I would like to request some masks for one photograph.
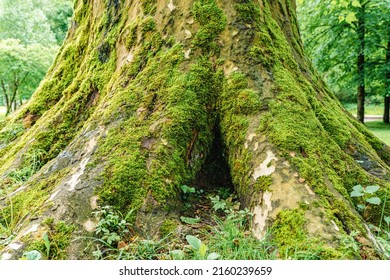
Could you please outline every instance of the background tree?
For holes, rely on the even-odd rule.
[[[19,1],[0,0],[0,40],[1,54],[0,67],[2,87],[2,95],[0,99],[0,104],[5,104],[7,108],[7,114],[16,109],[17,105],[21,105],[21,101],[30,97],[47,71],[66,34],[68,25],[72,10],[70,1],[55,1],[37,0]]]
[[[182,185],[197,186],[201,177],[208,182],[209,191],[217,187],[211,179],[222,173],[227,174],[224,184],[232,186],[243,208],[254,212],[252,233],[261,240],[269,231],[281,259],[299,257],[302,252],[315,252],[314,258],[330,259],[351,258],[368,259],[387,258],[386,251],[367,225],[382,229],[383,215],[389,216],[390,204],[369,204],[361,212],[362,196],[373,192],[372,185],[377,185],[374,202],[384,201],[389,192],[390,149],[349,114],[328,89],[305,55],[299,33],[294,1],[201,0],[191,1],[88,1],[81,0],[75,2],[75,13],[65,42],[47,76],[29,102],[6,122],[0,122],[0,182],[2,190],[0,224],[10,224],[11,240],[18,243],[3,247],[2,258],[18,258],[25,248],[32,248],[41,241],[44,232],[62,229],[61,244],[67,258],[92,258],[88,242],[98,222],[92,212],[103,206],[110,206],[118,211],[129,213],[134,233],[149,238],[159,238],[162,229],[169,223],[176,234],[181,235]],[[214,164],[209,164],[211,158],[218,159]]]
[[[11,39],[4,40],[0,40],[0,82],[3,99],[7,110],[6,115],[8,114],[22,104],[23,100],[29,99],[31,95],[45,75],[47,70],[51,64],[55,54],[58,49],[56,46],[50,47],[45,47],[38,44],[34,44],[25,46],[21,44],[19,40]]]
[[[374,100],[378,96],[383,96],[387,95],[385,84],[386,78],[386,63],[385,59],[389,13],[383,12],[390,10],[389,1],[348,1],[341,0],[328,2],[320,1],[300,1],[300,21],[302,29],[302,35],[305,42],[306,48],[314,63],[332,89],[343,102],[349,102],[357,100],[358,106],[357,116],[360,121],[364,122],[364,106],[366,95]]]

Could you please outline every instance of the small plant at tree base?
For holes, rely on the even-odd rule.
[[[384,255],[388,258],[390,258],[390,216],[385,216],[385,207],[387,199],[387,194],[383,203],[381,216],[379,226],[376,226],[372,224],[368,224],[369,228],[375,232],[375,238],[377,242],[381,245],[381,250]],[[360,198],[360,204],[357,205],[358,209],[361,211],[364,218],[367,218],[367,211],[371,205],[379,205],[382,203],[381,199],[374,194],[381,188],[378,186],[370,186],[364,187],[360,185],[353,186],[353,190],[350,195],[352,197],[356,197]],[[382,222],[385,222],[387,226],[387,230],[382,227]]]
[[[193,201],[199,199],[202,195],[204,191],[201,189],[197,189],[193,187],[190,187],[186,185],[182,185],[180,188],[182,192],[181,197],[182,195],[182,201],[184,202],[183,209],[184,212],[192,208],[193,206]]]
[[[94,215],[98,217],[99,221],[96,227],[95,233],[105,242],[109,245],[113,245],[118,243],[125,235],[129,233],[130,224],[128,220],[132,216],[133,210],[129,211],[124,218],[121,213],[115,211],[109,206],[104,206],[98,211],[94,212]]]
[[[221,199],[219,195],[217,195],[215,196],[210,197],[211,202],[213,206],[212,207],[213,210],[217,212],[218,210],[225,211],[228,207],[228,205],[226,201],[227,200]]]
[[[42,258],[42,256],[40,252],[36,250],[30,250],[32,251],[25,252],[22,257],[21,259],[24,260],[41,260]]]
[[[382,200],[378,197],[373,195],[378,191],[380,187],[378,186],[368,186],[364,188],[364,187],[360,185],[353,186],[353,190],[350,195],[352,197],[361,197],[360,202],[357,206],[358,209],[363,212],[363,216],[366,217],[367,213],[366,212],[368,209],[370,205],[380,205],[381,201]]]
[[[181,188],[181,189],[183,193],[183,198],[185,198],[185,195],[192,194],[190,193],[195,193],[196,191],[194,187],[190,187],[186,185],[182,185]]]
[[[209,249],[206,244],[203,243],[200,239],[196,237],[191,235],[186,235],[186,239],[189,244],[189,248],[191,252],[192,256],[192,259],[199,260],[216,260],[220,258],[220,255],[214,252],[208,254]],[[182,260],[184,259],[186,255],[183,250],[174,250],[170,252],[171,257],[175,260]]]

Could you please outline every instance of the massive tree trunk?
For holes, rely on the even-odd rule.
[[[3,258],[17,258],[35,240],[41,239],[48,226],[63,223],[76,227],[70,238],[74,241],[67,248],[67,258],[92,258],[85,249],[85,240],[77,237],[87,236],[97,222],[91,213],[98,205],[110,205],[122,211],[136,208],[135,227],[146,235],[153,236],[166,219],[177,220],[181,185],[192,183],[211,154],[224,155],[234,188],[243,206],[254,212],[253,232],[260,239],[268,229],[282,256],[291,255],[294,249],[309,250],[314,247],[321,249],[320,258],[385,258],[366,223],[379,224],[383,205],[367,208],[363,217],[356,209],[359,199],[351,199],[350,194],[354,185],[380,185],[378,195],[383,198],[389,190],[390,150],[342,107],[333,94],[329,91],[304,54],[297,24],[294,1],[188,0],[184,1],[120,0],[80,0],[76,2],[74,18],[66,40],[46,78],[31,100],[9,120],[2,124],[0,149],[1,199],[0,221],[8,223],[17,234],[12,243],[3,249]],[[355,253],[346,242],[353,236],[360,244],[360,253]],[[23,173],[22,182],[13,179]],[[383,210],[389,213],[390,206],[386,205]]]

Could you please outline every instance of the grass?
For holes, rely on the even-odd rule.
[[[388,124],[386,124],[380,121],[377,121],[373,122],[366,122],[366,126],[371,130],[373,134],[379,138],[385,143],[390,146],[390,125]]]
[[[5,106],[0,106],[0,121],[4,119],[5,118],[6,108]]]
[[[365,115],[383,115],[383,104],[366,104],[365,107]],[[357,111],[357,104],[355,103],[345,103],[347,104],[343,104],[343,105],[351,114],[356,115]]]

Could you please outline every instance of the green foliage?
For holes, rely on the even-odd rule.
[[[371,205],[380,205],[382,200],[378,197],[372,195],[375,193],[379,190],[380,186],[370,186],[364,187],[360,185],[357,185],[353,187],[353,190],[350,195],[352,197],[359,197],[359,203],[361,203],[357,205],[357,208],[361,211],[363,211],[363,216],[366,216],[364,211],[367,210],[368,206]]]
[[[58,49],[57,45],[47,46],[38,44],[24,45],[18,40],[14,39],[4,39],[0,41],[0,83],[1,88],[0,90],[3,101],[7,107],[7,109],[11,109],[11,103],[14,102],[29,98],[40,82],[45,75]]]
[[[366,57],[365,66],[366,92],[368,96],[381,96],[390,94],[386,88],[387,78],[386,46],[388,41],[388,28],[390,21],[389,13],[384,11],[389,11],[390,7],[387,1],[378,0],[354,1],[337,0],[331,1],[310,1],[300,0],[298,4],[298,17],[306,50],[317,68],[331,88],[342,102],[350,102],[356,100],[356,87],[358,83],[356,62],[359,52],[358,27],[358,18],[363,15],[365,23],[364,52]]]
[[[183,193],[184,194],[188,194],[195,193],[196,191],[194,187],[190,187],[186,185],[183,185],[180,187]]]
[[[114,210],[108,206],[104,206],[98,211],[94,212],[94,215],[100,219],[96,227],[95,234],[99,237],[110,246],[118,243],[125,235],[129,233],[130,222],[129,222],[132,217],[133,211],[129,211],[126,216],[123,217],[121,213]]]
[[[25,252],[22,257],[22,259],[29,260],[40,260],[42,257],[41,253],[39,251],[35,250],[30,250],[32,251]]]
[[[232,202],[231,197],[225,200],[223,200],[216,196],[217,197],[210,197],[213,208],[216,214],[220,215],[222,209],[224,214],[223,214],[222,218],[215,216],[213,217],[216,223],[216,226],[212,227],[210,232],[206,233],[207,244],[211,250],[217,253],[221,256],[220,259],[229,260],[249,260],[272,259],[276,259],[276,244],[272,239],[271,234],[268,233],[260,240],[254,237],[251,231],[253,215],[248,209],[239,210],[239,204]]]
[[[196,237],[191,235],[187,235],[186,238],[187,242],[189,243],[192,254],[192,255],[191,259],[198,260],[215,260],[220,258],[220,255],[214,252],[208,253],[209,249],[207,245],[202,242],[201,240]]]
[[[24,1],[18,0],[14,1],[6,0],[1,0],[0,5],[0,76],[1,87],[0,104],[6,104],[9,113],[15,107],[21,105],[22,102],[30,97],[41,81],[52,62],[66,34],[72,13],[71,1],[67,0],[65,1],[57,0],[53,1],[45,0],[30,0]]]

